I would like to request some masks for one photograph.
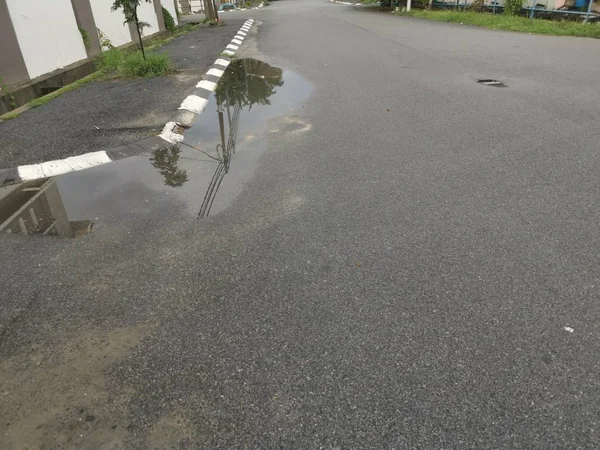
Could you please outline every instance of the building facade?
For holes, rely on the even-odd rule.
[[[116,47],[138,41],[134,25],[124,24],[124,16],[122,11],[110,11],[114,0],[0,0],[0,89],[6,91],[8,88],[27,84],[36,79],[63,69],[97,55],[107,47],[102,48],[101,41],[107,39]],[[165,30],[162,7],[166,8],[177,22],[176,0],[153,0],[140,4],[139,15],[141,20],[150,24],[150,28],[144,29],[144,35],[148,36]]]

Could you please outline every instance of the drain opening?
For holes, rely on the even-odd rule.
[[[507,87],[507,85],[502,82],[498,80],[490,79],[479,79],[478,78],[477,83],[483,84],[487,86],[502,87]]]

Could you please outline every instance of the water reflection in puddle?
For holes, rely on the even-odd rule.
[[[260,156],[264,150],[267,122],[274,118],[287,115],[309,96],[312,86],[294,72],[285,72],[264,62],[252,59],[238,59],[230,64],[205,110],[191,128],[185,132],[185,139],[182,144],[157,151],[150,155],[136,156],[86,170],[28,183],[0,188],[0,232],[28,234],[44,234],[74,237],[90,232],[93,223],[95,232],[124,220],[144,220],[149,216],[163,216],[165,220],[184,220],[204,217],[218,213],[228,206],[251,178]]]

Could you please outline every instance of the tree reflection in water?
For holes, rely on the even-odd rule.
[[[247,58],[232,61],[219,81],[215,94],[220,131],[221,142],[216,146],[218,164],[205,195],[198,217],[199,218],[208,216],[218,190],[223,179],[229,170],[231,158],[235,151],[240,112],[244,108],[251,109],[253,105],[270,105],[270,97],[276,93],[276,88],[283,86],[283,71],[264,62],[254,59]],[[152,165],[157,168],[164,178],[166,186],[181,187],[188,179],[186,171],[178,168],[178,164],[181,151],[177,144],[168,148],[155,151],[151,159]],[[228,136],[225,135],[225,114],[227,119]],[[183,144],[197,150],[193,147],[183,142]]]
[[[164,177],[165,185],[173,187],[181,187],[184,183],[188,181],[187,171],[178,168],[178,164],[180,156],[181,150],[178,144],[174,144],[167,148],[154,151],[154,152],[150,160],[153,166],[159,170],[160,174]]]
[[[276,92],[276,88],[283,85],[283,71],[259,60],[251,59],[240,59],[232,62],[220,80],[215,93],[217,101],[221,138],[221,143],[216,146],[220,161],[207,190],[197,218],[207,217],[222,181],[229,170],[231,158],[235,151],[240,112],[242,108],[246,107],[250,110],[254,104],[263,105],[270,105],[270,97]],[[227,114],[229,133],[227,140],[225,139],[224,112]]]
[[[216,90],[217,100],[220,105],[227,100],[231,106],[239,105],[241,107],[248,106],[250,110],[253,104],[264,105],[270,105],[269,98],[276,92],[275,88],[283,86],[283,71],[264,62],[254,59],[247,58],[232,61],[220,80]]]

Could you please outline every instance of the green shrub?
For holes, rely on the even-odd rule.
[[[522,8],[523,2],[523,0],[505,0],[504,14],[510,16],[515,16],[520,14]]]
[[[115,48],[108,37],[101,30],[97,28],[98,35],[100,43],[102,50],[109,49],[113,49]]]
[[[97,61],[97,68],[105,73],[109,73],[118,70],[123,60],[125,52],[121,50],[115,48],[111,48],[101,54]]]
[[[163,7],[162,9],[165,28],[172,34],[176,33],[175,32],[176,24],[174,19],[167,9]]]
[[[88,50],[90,49],[91,41],[89,33],[84,29],[80,27],[79,30],[86,50]]]
[[[148,53],[145,60],[140,50],[135,52],[126,52],[123,60],[119,69],[119,75],[126,77],[153,77],[173,73],[174,71],[172,62],[168,55],[164,53]]]
[[[167,54],[161,53],[147,53],[145,60],[140,50],[136,51],[116,49],[112,49],[104,52],[98,59],[97,64],[98,69],[104,73],[108,73],[115,72],[115,76],[128,77],[151,77],[169,74],[175,71],[171,60]]]

